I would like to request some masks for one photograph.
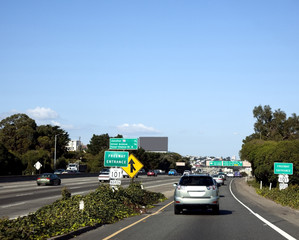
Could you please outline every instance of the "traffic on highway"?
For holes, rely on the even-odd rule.
[[[260,201],[257,196],[250,192],[244,178],[227,178],[223,184],[217,186],[216,181],[211,179],[208,185],[217,190],[219,212],[215,215],[215,208],[180,208],[180,215],[175,214],[175,190],[182,178],[186,179],[181,183],[182,187],[184,182],[190,182],[192,174],[176,175],[161,174],[153,178],[146,175],[139,176],[138,181],[142,182],[144,189],[162,193],[169,199],[156,205],[145,214],[129,218],[110,225],[105,225],[78,235],[74,239],[180,239],[196,239],[200,238],[209,239],[299,239],[298,229],[299,225],[298,213],[290,211],[282,214],[283,210],[277,207],[270,212],[263,205],[267,206],[269,202]],[[91,177],[62,179],[61,185],[47,186],[38,186],[35,181],[0,183],[0,210],[1,217],[15,218],[26,215],[45,205],[53,202],[61,197],[61,188],[67,187],[72,195],[88,193],[95,190],[100,184],[109,184],[104,182],[100,183],[97,177]],[[203,188],[191,188],[185,190],[191,191],[195,200]],[[128,186],[131,180],[126,178],[121,180],[123,186]],[[184,198],[187,192],[180,196]],[[284,217],[289,214],[289,218]]]

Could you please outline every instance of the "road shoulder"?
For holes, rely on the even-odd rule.
[[[262,208],[266,211],[270,212],[275,215],[280,217],[289,222],[299,227],[299,211],[291,208],[290,207],[286,207],[276,203],[273,201],[263,197],[257,194],[254,188],[248,185],[244,178],[239,178],[241,179],[234,179],[233,182],[239,194],[240,194],[251,202],[252,202]]]

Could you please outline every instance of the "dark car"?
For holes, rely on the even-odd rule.
[[[157,176],[157,171],[153,170],[150,170],[147,172],[147,176]]]
[[[54,174],[61,174],[66,170],[64,169],[58,169],[54,171]]]
[[[44,173],[40,175],[37,179],[37,183],[38,187],[40,185],[59,185],[61,184],[61,180],[56,174],[52,173]]]

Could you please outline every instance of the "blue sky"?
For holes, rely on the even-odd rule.
[[[39,124],[60,125],[74,140],[81,138],[84,144],[88,144],[93,134],[101,135],[107,133],[111,136],[121,134],[129,138],[144,136],[167,136],[169,140],[169,150],[184,155],[215,156],[238,156],[244,138],[253,133],[254,118],[252,112],[254,107],[260,105],[270,105],[273,110],[281,109],[289,116],[293,113],[299,114],[299,17],[298,12],[299,4],[298,0],[204,1],[82,1],[73,0],[55,1],[0,1],[0,83],[0,120],[15,113],[26,113]]]

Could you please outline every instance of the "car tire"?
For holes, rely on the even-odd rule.
[[[215,205],[217,206],[213,206],[212,210],[214,215],[219,215],[219,205]]]
[[[180,207],[176,206],[174,206],[174,213],[175,215],[180,214],[181,210]]]
[[[41,186],[39,185],[41,184],[37,183],[38,186]]]

